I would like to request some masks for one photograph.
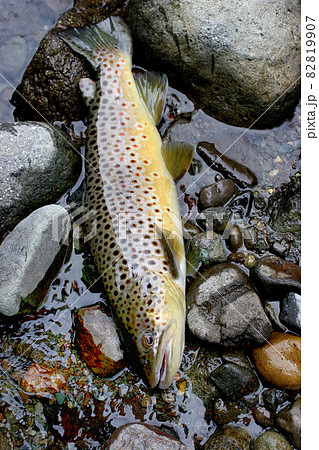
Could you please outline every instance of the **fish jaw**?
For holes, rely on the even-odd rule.
[[[154,359],[154,365],[150,372],[147,375],[150,388],[153,388],[157,386],[161,389],[165,389],[169,387],[173,380],[180,366],[184,348],[184,324],[178,324],[174,318],[162,333],[156,355]]]

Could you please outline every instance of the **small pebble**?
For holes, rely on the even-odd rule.
[[[255,260],[255,256],[251,255],[248,255],[244,262],[244,264],[247,268],[251,269],[255,263],[256,259]]]

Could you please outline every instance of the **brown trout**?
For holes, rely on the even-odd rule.
[[[160,120],[167,91],[167,77],[162,74],[147,72],[134,76],[132,72],[132,46],[130,33],[122,18],[111,17],[96,25],[79,29],[69,29],[59,34],[76,51],[86,56],[98,73],[96,81],[81,78],[80,87],[88,108],[86,156],[86,206],[95,212],[96,235],[90,241],[93,258],[100,273],[116,316],[124,326],[136,348],[150,387],[168,388],[179,369],[184,347],[185,319],[185,284],[186,272],[182,228],[175,182],[188,169],[193,153],[193,148],[187,144],[177,143],[163,144],[156,126]]]

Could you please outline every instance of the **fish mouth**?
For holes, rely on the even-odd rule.
[[[171,383],[175,375],[175,373],[172,374],[170,370],[169,371],[172,358],[172,348],[173,340],[177,330],[177,324],[175,320],[171,320],[171,321],[163,332],[160,340],[159,347],[157,352],[156,359],[154,366],[154,369],[150,375],[149,380],[150,387],[153,388],[157,385],[162,389],[166,389]]]

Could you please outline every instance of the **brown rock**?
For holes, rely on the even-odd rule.
[[[292,389],[290,390],[300,389],[301,385],[301,338],[287,333],[273,332],[268,342],[262,346],[253,350],[253,355],[255,363],[257,369],[265,380],[272,385],[281,389]]]
[[[238,191],[234,183],[231,179],[222,179],[216,183],[204,187],[200,190],[199,197],[199,206],[201,210],[203,210],[212,207],[216,207],[225,205]]]
[[[65,386],[67,380],[61,372],[54,368],[49,368],[41,365],[34,361],[23,376],[20,382],[21,388],[25,391],[33,394],[40,397],[44,396],[48,394],[53,394],[57,392]]]
[[[209,166],[223,174],[226,177],[231,179],[239,186],[243,188],[256,186],[257,182],[257,179],[254,173],[250,169],[239,163],[229,158],[223,154],[218,151],[213,143],[204,142],[200,142],[197,148],[197,152]]]
[[[300,293],[301,285],[301,268],[297,265],[276,256],[264,256],[255,263],[251,271],[251,277],[258,290],[268,296],[274,295],[285,294],[291,291],[298,293]]]
[[[154,426],[136,423],[134,424],[127,424],[123,425],[116,430],[108,441],[102,446],[101,450],[133,450],[137,449],[160,450],[187,450],[188,447],[171,436],[167,433]]]
[[[119,337],[117,333],[116,327],[112,318],[106,315],[106,314],[99,305],[87,308],[83,308],[77,312],[77,326],[76,343],[79,348],[83,358],[94,373],[104,376],[111,376],[124,367],[123,356]]]

